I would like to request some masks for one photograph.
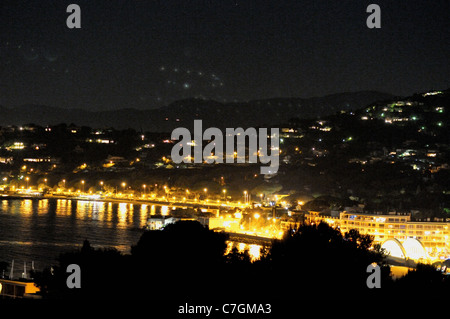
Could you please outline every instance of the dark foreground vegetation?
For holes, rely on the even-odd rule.
[[[45,299],[120,299],[175,300],[221,300],[233,298],[257,300],[282,299],[347,299],[382,298],[444,298],[443,291],[450,289],[449,279],[430,266],[421,265],[402,278],[394,281],[390,275],[389,266],[385,265],[383,253],[376,248],[371,250],[372,238],[354,231],[344,234],[324,223],[316,225],[302,225],[291,231],[282,240],[274,241],[270,249],[264,251],[259,261],[251,262],[248,252],[240,253],[235,249],[226,255],[226,235],[214,232],[193,221],[185,221],[169,225],[163,230],[145,232],[128,255],[109,249],[94,249],[86,240],[81,249],[61,254],[58,265],[33,275]],[[365,283],[369,275],[366,267],[375,261],[381,268],[381,289],[369,289]],[[78,264],[81,269],[81,288],[67,289],[66,280],[69,275],[66,271],[68,264]]]

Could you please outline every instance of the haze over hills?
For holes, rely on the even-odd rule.
[[[174,102],[167,106],[157,109],[141,110],[130,108],[107,111],[95,111],[80,109],[70,109],[41,105],[25,105],[12,108],[0,106],[0,126],[21,125],[32,123],[39,125],[52,125],[61,123],[81,125],[96,127],[113,127],[117,129],[133,128],[137,130],[169,132],[178,127],[192,127],[194,119],[203,119],[203,127],[251,127],[276,125],[287,121],[292,118],[298,118],[305,119],[331,115],[341,110],[355,110],[366,106],[371,103],[392,99],[394,95],[373,91],[363,91],[351,93],[339,93],[322,97],[306,98],[276,98],[244,102],[222,103],[210,100],[188,99]]]

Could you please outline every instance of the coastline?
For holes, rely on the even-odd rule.
[[[45,199],[58,199],[73,200],[86,201],[101,202],[124,203],[135,204],[158,205],[177,207],[205,208],[206,209],[232,208],[241,207],[240,205],[236,204],[226,203],[228,204],[221,203],[217,204],[213,203],[202,203],[182,202],[174,201],[176,202],[153,200],[147,199],[125,198],[101,197],[79,196],[57,195],[41,195],[37,196],[28,194],[15,194],[11,195],[7,194],[1,194],[0,199]]]

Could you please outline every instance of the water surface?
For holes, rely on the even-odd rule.
[[[93,247],[115,248],[124,253],[129,253],[132,245],[136,244],[142,233],[142,229],[146,224],[147,218],[152,214],[161,213],[161,206],[140,204],[99,202],[59,199],[39,199],[13,200],[0,200],[0,261],[11,263],[14,258],[14,273],[16,277],[21,276],[24,269],[24,263],[27,263],[27,270],[29,270],[33,261],[36,269],[40,270],[52,264],[56,264],[57,257],[62,252],[81,247],[84,240],[88,239]],[[163,206],[163,211],[168,209]]]

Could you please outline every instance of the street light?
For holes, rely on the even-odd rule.
[[[146,194],[146,184],[143,184],[144,192],[144,197]]]
[[[81,181],[82,185],[82,191],[84,194],[84,187],[85,181],[83,180]]]
[[[247,204],[248,202],[248,200],[247,191],[244,191],[244,204]]]
[[[28,185],[29,177],[24,178],[26,179],[27,187],[28,190]]]

